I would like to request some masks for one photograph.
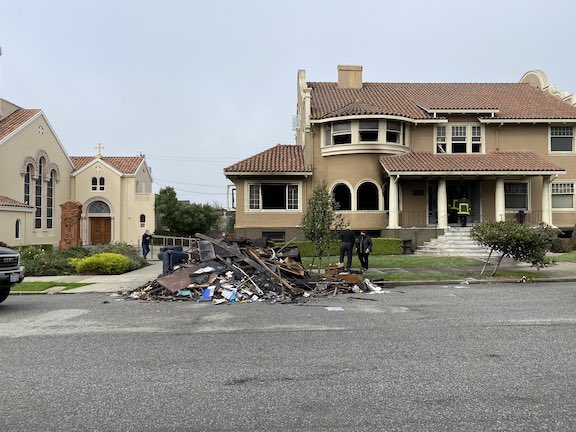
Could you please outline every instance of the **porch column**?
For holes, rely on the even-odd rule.
[[[495,221],[505,221],[505,201],[504,182],[504,178],[498,178],[496,182],[495,197]]]
[[[395,178],[391,175],[389,185],[389,211],[388,224],[387,228],[392,229],[400,228],[399,223],[399,212],[398,189],[398,184],[397,184],[399,177]]]
[[[437,193],[437,215],[438,219],[437,223],[437,227],[444,229],[448,227],[448,203],[447,198],[446,179],[439,179]]]
[[[551,200],[550,202],[550,176],[543,176],[542,195],[542,222],[552,226]]]

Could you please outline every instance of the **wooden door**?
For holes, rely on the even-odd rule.
[[[90,236],[92,245],[101,244],[106,244],[110,243],[111,239],[111,218],[102,217],[98,218],[90,218],[90,229],[91,227]]]

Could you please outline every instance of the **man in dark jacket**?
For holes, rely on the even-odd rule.
[[[345,254],[347,257],[347,262],[345,267],[345,271],[349,271],[351,266],[352,260],[352,249],[355,242],[355,235],[353,231],[348,226],[347,229],[342,232],[341,237],[340,255],[339,260],[340,258],[340,263],[343,263]]]
[[[150,251],[150,243],[152,239],[152,235],[150,234],[148,230],[146,230],[142,237],[142,248],[143,256],[146,260],[148,254]]]
[[[362,271],[368,270],[368,258],[370,253],[372,249],[372,241],[371,237],[367,234],[366,230],[361,230],[359,241],[357,247],[358,255],[362,269]]]

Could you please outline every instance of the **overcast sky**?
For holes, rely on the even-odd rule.
[[[154,174],[154,192],[167,185],[174,186],[180,199],[226,205],[227,183],[222,168],[278,144],[294,144],[291,120],[296,108],[296,79],[298,69],[305,69],[309,81],[337,81],[337,64],[363,64],[365,81],[398,82],[516,82],[529,70],[542,69],[553,85],[570,92],[576,91],[573,19],[576,14],[576,3],[572,0],[487,0],[474,2],[462,0],[287,1],[101,0],[0,0],[0,96],[24,108],[42,108],[70,156],[95,155],[97,143],[102,143],[104,155],[112,156],[145,154]]]

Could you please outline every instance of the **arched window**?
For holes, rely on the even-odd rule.
[[[145,228],[146,220],[146,216],[143,214],[141,214],[140,217],[140,228]]]
[[[374,183],[370,182],[366,182],[361,184],[358,188],[357,193],[357,210],[379,210],[379,204],[378,187]]]
[[[98,189],[98,179],[95,177],[93,177],[91,183],[92,187],[92,191],[97,191]]]
[[[333,195],[338,207],[337,210],[351,210],[351,192],[349,188],[346,184],[340,183],[335,185],[333,189]]]
[[[21,220],[19,219],[17,219],[15,223],[15,239],[20,239],[20,232]]]
[[[32,170],[32,165],[27,165],[26,169],[26,173],[24,179],[24,203],[26,204],[30,204],[30,189]]]
[[[40,158],[38,166],[38,175],[35,181],[35,229],[40,229],[42,226],[42,180],[44,172],[45,162],[45,158]]]
[[[99,189],[100,191],[104,191],[105,189],[105,181],[104,177],[100,177],[99,180]]]
[[[109,214],[110,212],[110,207],[105,203],[101,201],[96,201],[92,203],[91,203],[88,209],[88,213],[97,214]]]
[[[50,230],[53,226],[54,199],[54,189],[55,175],[55,171],[51,171],[49,180],[47,184],[46,197],[47,197],[46,206],[46,228]]]

